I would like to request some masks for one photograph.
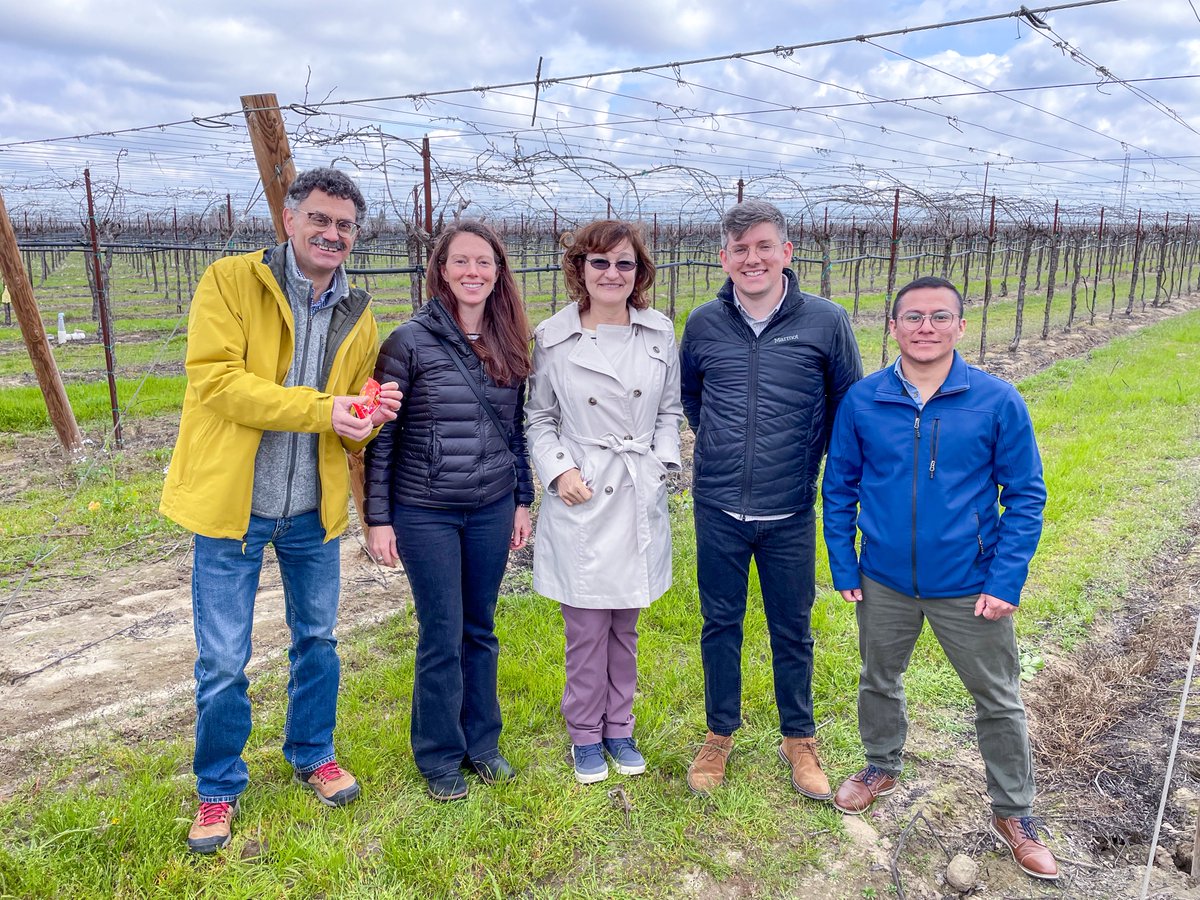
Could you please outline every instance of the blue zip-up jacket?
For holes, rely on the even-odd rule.
[[[919,598],[957,597],[983,592],[1017,606],[1041,532],[1046,493],[1041,461],[1027,407],[1013,385],[966,363],[956,350],[946,381],[920,412],[890,365],[857,383],[844,398],[836,418],[823,481],[823,528],[836,590],[860,588],[860,573],[901,593]],[[855,553],[856,527],[862,534],[860,554]]]
[[[746,515],[758,516],[793,513],[809,508],[815,503],[817,479],[837,406],[851,385],[862,376],[862,362],[847,313],[835,303],[799,290],[794,272],[785,268],[786,294],[779,310],[757,338],[735,305],[732,281],[727,279],[716,299],[697,307],[688,318],[681,342],[681,389],[684,411],[696,437],[693,459],[693,495],[695,502]]]

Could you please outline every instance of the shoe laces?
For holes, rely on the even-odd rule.
[[[345,773],[335,761],[331,760],[306,775],[305,778],[310,781],[314,775],[324,782],[332,782],[342,777]]]
[[[1049,829],[1042,817],[1029,816],[1018,818],[1019,827],[1026,837],[1040,843],[1039,832],[1044,833],[1048,836],[1050,835]]]
[[[603,760],[604,756],[603,744],[597,743],[586,745],[576,745],[575,750],[575,756],[576,762],[581,764],[591,758],[598,758]]]
[[[877,779],[890,777],[886,772],[872,764],[868,764],[862,776],[862,780],[864,784],[869,785]]]
[[[197,818],[198,824],[203,827],[209,827],[223,822],[233,805],[225,802],[201,802]]]
[[[725,758],[728,754],[728,749],[714,742],[706,741],[700,750],[699,757],[705,760],[711,760],[719,758]]]

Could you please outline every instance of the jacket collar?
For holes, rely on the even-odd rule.
[[[573,336],[582,335],[583,329],[579,315],[578,304],[573,302],[556,315],[547,320],[542,328],[542,339],[545,346],[550,347],[562,342]],[[669,320],[654,314],[649,308],[644,310],[629,307],[630,321],[632,325],[658,332],[667,333],[672,331],[667,324]]]
[[[954,349],[951,367],[945,380],[934,396],[941,396],[965,391],[970,388],[970,367],[958,351]],[[877,400],[896,401],[894,400],[910,401],[909,396],[893,366],[888,366],[886,376],[882,378],[874,394]],[[934,398],[926,398],[926,404]]]

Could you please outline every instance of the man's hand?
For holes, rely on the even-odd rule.
[[[1016,606],[989,594],[981,593],[975,607],[974,614],[989,620],[998,620],[1007,616],[1011,616],[1016,610]]]
[[[571,468],[562,473],[554,480],[553,485],[560,498],[568,506],[585,503],[592,498],[594,492],[582,481],[579,468]]]
[[[334,396],[331,422],[334,432],[343,438],[353,441],[361,441],[367,438],[373,429],[372,418],[360,419],[355,416],[352,406],[360,399],[356,396]]]
[[[841,590],[839,592],[846,602],[857,603],[862,601],[862,593],[861,588],[857,588],[853,589]]]
[[[369,526],[367,538],[368,553],[374,561],[384,566],[393,567],[397,566],[398,554],[395,533],[393,527],[388,525],[380,525],[376,526]]]
[[[532,531],[530,512],[529,507],[517,506],[514,515],[514,522],[510,545],[510,549],[520,549],[525,545]]]
[[[388,382],[381,385],[379,400],[380,406],[371,414],[370,421],[373,428],[379,427],[388,421],[394,420],[397,416],[403,396],[399,390],[396,382]]]

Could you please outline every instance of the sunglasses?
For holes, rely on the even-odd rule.
[[[631,272],[637,268],[637,262],[632,260],[622,260],[613,262],[605,258],[598,257],[586,259],[587,263],[593,268],[599,271],[606,271],[610,266],[615,265],[616,269],[621,272]]]

